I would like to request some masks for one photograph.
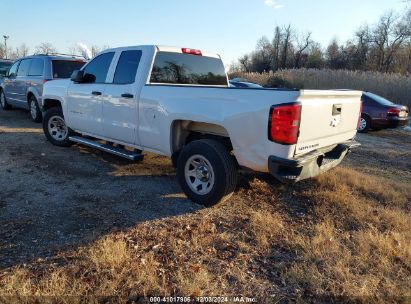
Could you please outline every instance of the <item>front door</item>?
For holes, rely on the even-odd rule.
[[[17,101],[16,94],[16,83],[17,73],[20,62],[21,61],[17,61],[11,67],[3,81],[3,86],[5,95],[7,100],[11,105],[15,105]]]
[[[92,135],[103,136],[102,113],[102,108],[104,97],[105,99],[106,80],[111,63],[114,56],[114,52],[107,52],[96,57],[83,68],[84,74],[84,83],[79,83],[71,82],[68,90],[67,99],[68,106],[67,109],[69,113],[68,118],[68,125],[74,130]]]
[[[19,102],[19,107],[28,109],[27,91],[28,85],[28,73],[30,65],[32,60],[30,59],[23,59],[20,64],[17,72],[17,76],[15,80],[14,79],[15,96],[15,100]]]

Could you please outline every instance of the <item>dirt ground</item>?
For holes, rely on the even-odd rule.
[[[40,125],[29,121],[27,112],[16,110],[0,113],[0,269],[30,262],[34,259],[44,258],[52,254],[55,250],[88,242],[114,230],[130,228],[140,222],[193,212],[201,208],[183,197],[176,181],[171,163],[167,158],[147,154],[144,163],[134,163],[97,151],[78,146],[70,148],[59,148],[47,143]]]
[[[0,113],[0,270],[47,258],[57,251],[88,243],[116,230],[126,229],[142,222],[196,212],[203,208],[186,199],[179,188],[171,162],[166,158],[147,154],[143,163],[132,163],[104,153],[75,145],[70,148],[62,148],[54,147],[45,140],[40,124],[30,122],[28,112],[14,110]],[[356,167],[361,171],[404,181],[411,181],[411,133],[400,130],[388,130],[357,136],[363,146],[352,153],[345,161],[343,166]],[[233,198],[242,195],[240,190]]]

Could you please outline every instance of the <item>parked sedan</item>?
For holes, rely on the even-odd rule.
[[[406,126],[409,122],[409,111],[408,107],[396,104],[382,97],[372,93],[368,92],[364,92],[362,97],[363,105],[362,113],[360,122],[359,127],[359,132],[365,133],[371,129],[374,130],[378,130],[386,128],[394,128],[402,126]]]

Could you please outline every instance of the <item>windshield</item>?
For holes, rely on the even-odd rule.
[[[80,70],[85,63],[85,62],[81,61],[77,61],[59,60],[53,60],[52,62],[53,74],[53,78],[56,79],[66,78],[70,78],[74,70]]]
[[[165,52],[159,52],[156,56],[151,76],[150,82],[153,83],[178,84],[195,85],[209,85],[228,86],[226,72],[222,61],[218,58],[177,53]]]
[[[382,97],[372,93],[366,93],[365,95],[369,97],[375,101],[382,105],[386,105],[389,106],[394,105],[394,103]]]
[[[14,62],[0,62],[0,76],[5,76],[7,72],[13,63]]]

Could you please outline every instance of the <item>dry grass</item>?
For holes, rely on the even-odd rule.
[[[340,70],[333,70],[297,69],[292,70],[285,70],[274,73],[235,73],[232,77],[241,77],[260,84],[265,85],[269,84],[272,79],[277,78],[287,81],[289,87],[302,87],[305,89],[350,89],[373,92],[397,103],[411,107],[411,77],[398,74],[389,74],[374,72],[367,72]]]
[[[136,300],[138,295],[240,295],[256,297],[262,302],[285,299],[326,300],[330,297],[356,297],[360,301],[383,302],[405,299],[400,297],[411,296],[411,222],[410,207],[411,189],[409,183],[391,182],[383,178],[358,173],[349,168],[339,168],[312,181],[308,181],[292,187],[277,184],[264,177],[256,178],[242,177],[242,187],[232,200],[222,205],[193,214],[144,223],[129,230],[110,234],[88,246],[61,253],[52,259],[10,269],[0,275],[0,299],[8,300],[8,296],[85,296],[114,297],[119,301]]]

